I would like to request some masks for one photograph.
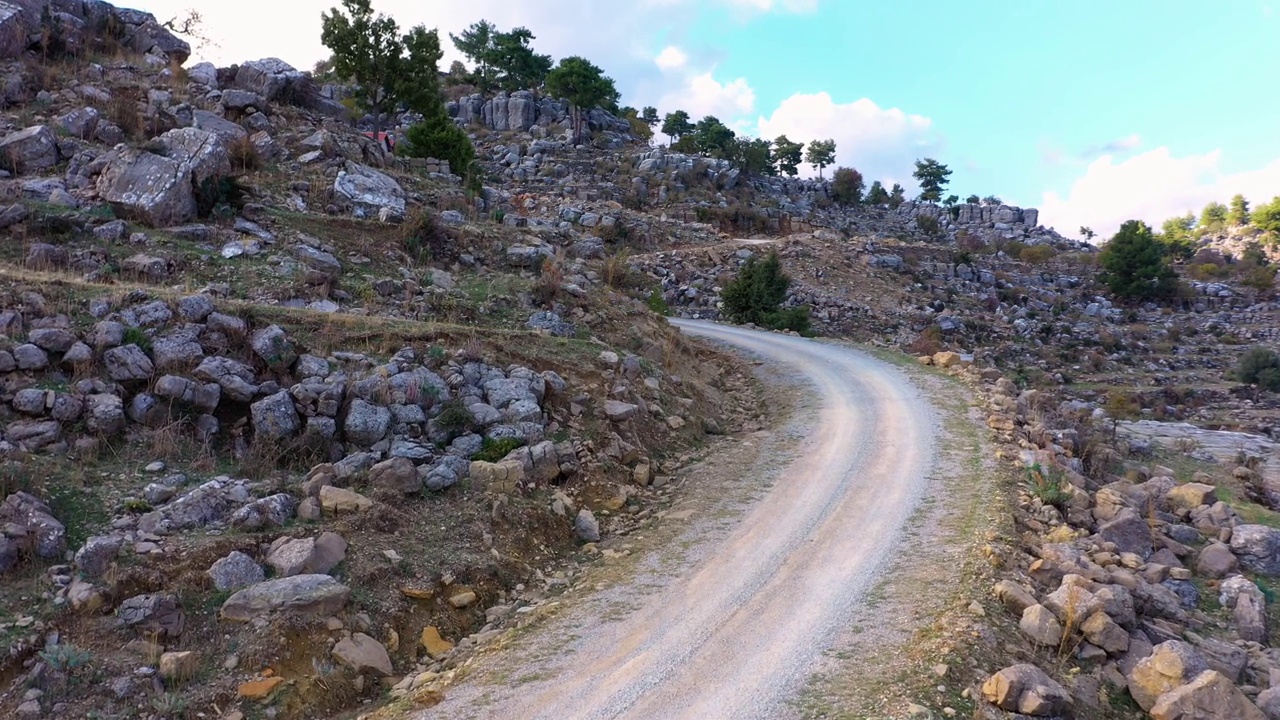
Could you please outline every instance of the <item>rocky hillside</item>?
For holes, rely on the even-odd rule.
[[[21,1],[0,7],[0,230],[0,518],[0,644],[0,713],[17,717],[341,717],[393,696],[403,706],[432,702],[472,655],[551,605],[595,557],[620,552],[617,539],[660,520],[661,510],[696,482],[683,468],[716,450],[719,434],[758,430],[770,419],[752,375],[732,358],[683,339],[660,315],[720,318],[720,292],[749,257],[776,250],[794,281],[787,305],[808,305],[819,333],[893,349],[968,379],[1004,449],[1010,522],[984,536],[980,636],[952,666],[975,668],[956,695],[903,697],[925,714],[961,709],[989,717],[1280,717],[1271,679],[1280,662],[1271,648],[1280,503],[1273,451],[1276,399],[1226,377],[1246,347],[1277,343],[1274,293],[1224,264],[1169,306],[1116,304],[1096,281],[1097,251],[1043,227],[1035,210],[1002,205],[841,207],[825,182],[747,176],[728,162],[653,149],[636,139],[629,124],[599,109],[587,114],[588,142],[573,143],[567,103],[526,93],[460,97],[447,110],[472,135],[485,175],[482,190],[468,190],[445,162],[395,157],[341,103],[348,91],[269,58],[227,67],[186,63],[191,50],[148,15],[106,4]]]

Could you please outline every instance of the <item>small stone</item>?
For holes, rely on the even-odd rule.
[[[476,593],[472,591],[464,591],[451,596],[448,601],[453,607],[459,609],[467,607],[475,603],[478,599]]]

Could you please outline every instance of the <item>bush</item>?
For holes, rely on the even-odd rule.
[[[733,322],[750,323],[773,329],[785,329],[803,333],[808,331],[810,326],[808,308],[780,308],[787,295],[792,280],[782,271],[778,253],[774,252],[761,262],[755,257],[750,258],[734,280],[725,287],[722,294],[725,313]]]
[[[1065,508],[1072,495],[1065,488],[1063,477],[1064,473],[1060,468],[1052,467],[1045,469],[1038,463],[1026,469],[1026,475],[1023,486],[1028,493],[1045,504],[1053,506],[1061,510]]]
[[[198,216],[206,219],[215,215],[224,216],[233,216],[239,213],[246,203],[249,194],[247,188],[236,178],[228,176],[209,176],[195,186],[195,192]]]
[[[466,178],[474,176],[475,149],[468,135],[444,114],[440,113],[412,126],[406,131],[404,141],[397,150],[408,156],[424,158],[432,158],[447,161],[453,174]]]
[[[261,164],[261,159],[255,146],[248,136],[243,136],[229,144],[228,149],[233,170],[239,173],[245,173],[259,168]]]
[[[663,316],[669,316],[671,312],[669,305],[665,299],[660,288],[655,288],[648,297],[646,303],[649,309],[656,314]]]
[[[1025,246],[1019,254],[1019,258],[1024,262],[1032,264],[1041,264],[1046,262],[1053,258],[1056,254],[1053,248],[1047,245]]]
[[[928,215],[919,215],[916,219],[918,228],[926,235],[931,237],[939,235],[941,231],[941,225],[936,217]]]
[[[763,319],[763,326],[771,330],[792,331],[805,336],[811,332],[811,323],[808,306],[803,306],[778,309],[778,311],[766,314]]]
[[[514,438],[503,438],[499,439],[485,438],[480,451],[474,456],[472,460],[494,463],[501,461],[513,451],[525,445],[524,441]]]
[[[859,204],[862,200],[864,184],[863,176],[855,169],[842,167],[836,170],[833,175],[830,194],[837,203],[847,206]]]
[[[1241,382],[1256,385],[1268,391],[1280,391],[1280,355],[1268,348],[1256,347],[1246,352],[1242,358],[1235,372],[1235,378]]]
[[[1104,248],[1100,256],[1100,263],[1104,269],[1101,278],[1116,296],[1138,299],[1154,299],[1171,297],[1177,293],[1177,276],[1172,269],[1162,247],[1149,227],[1143,222],[1134,220],[1124,223],[1119,231]]]
[[[456,249],[446,228],[434,212],[423,209],[414,210],[408,219],[402,226],[402,237],[405,253],[412,259],[418,262],[446,262],[456,259]]]

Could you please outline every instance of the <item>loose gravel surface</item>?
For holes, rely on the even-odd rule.
[[[629,578],[565,602],[565,610],[514,642],[418,718],[520,718],[532,720],[783,718],[795,715],[793,700],[885,567],[928,485],[938,430],[936,411],[900,370],[856,350],[809,340],[699,322],[674,320],[686,333],[735,347],[759,359],[765,382],[796,386],[800,399],[784,427],[743,440],[738,450],[722,451],[707,461],[708,482],[691,476],[689,510],[668,512],[668,523],[681,523],[682,530],[672,538],[633,539],[639,561]]]

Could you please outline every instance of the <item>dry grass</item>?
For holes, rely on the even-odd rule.
[[[238,174],[244,174],[258,169],[261,165],[261,159],[255,146],[246,134],[228,145],[228,151],[231,161],[232,171]]]

